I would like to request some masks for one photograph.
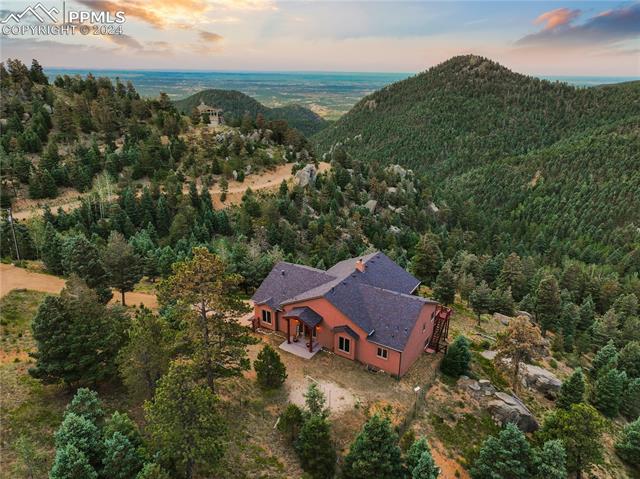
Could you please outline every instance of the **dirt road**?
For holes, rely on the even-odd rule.
[[[230,181],[226,201],[222,204],[220,197],[222,192],[218,183],[209,189],[216,210],[239,204],[245,191],[250,187],[253,191],[277,189],[283,180],[290,182],[293,178],[291,172],[292,164],[279,165],[275,170],[265,172],[259,175],[249,175],[244,182]],[[37,215],[41,215],[44,210],[45,205],[49,205],[54,214],[61,207],[66,213],[80,206],[80,200],[83,195],[72,189],[65,189],[59,197],[46,201],[41,200],[21,199],[14,204],[13,217],[17,220],[25,220]],[[330,167],[329,163],[319,162],[319,172],[326,172]],[[188,192],[188,187],[184,187],[184,193]]]
[[[64,288],[65,280],[56,276],[28,271],[28,270],[11,265],[5,264],[0,264],[0,298],[15,289],[25,289],[38,291],[47,293],[58,294]],[[128,305],[137,305],[142,304],[147,307],[157,311],[158,305],[156,296],[152,294],[134,292],[130,292],[126,294],[126,301]],[[114,292],[114,297],[111,302],[115,304],[119,302],[120,295]]]

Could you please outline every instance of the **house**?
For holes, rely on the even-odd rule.
[[[421,282],[381,252],[376,252],[362,257],[342,261],[325,271],[305,266],[282,262],[277,263],[252,297],[254,308],[253,327],[282,332],[287,339],[282,347],[292,343],[301,343],[312,353],[323,348],[343,357],[363,363],[373,368],[382,370],[399,377],[404,375],[426,347],[436,352],[445,348],[450,310],[443,308],[435,301],[414,295]]]
[[[209,119],[209,126],[217,126],[223,123],[222,109],[215,108],[205,104],[202,100],[201,102],[196,108],[200,116],[208,115]]]

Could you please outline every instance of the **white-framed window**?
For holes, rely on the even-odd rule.
[[[346,353],[350,353],[350,344],[351,340],[348,338],[343,337],[339,337],[339,341],[338,348],[341,351]]]
[[[266,310],[263,310],[262,313],[262,320],[264,323],[271,324],[272,322],[271,316],[271,312]]]
[[[380,347],[378,347],[377,350],[377,355],[379,358],[386,359],[388,358],[388,350],[384,348]]]
[[[423,323],[422,328],[422,333],[425,333],[426,331],[426,323],[427,322]]]

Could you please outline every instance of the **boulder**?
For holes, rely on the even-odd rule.
[[[398,227],[394,225],[393,225],[389,227],[389,232],[393,234],[397,234],[401,232],[401,229]]]
[[[539,424],[533,415],[525,405],[516,397],[500,392],[495,392],[492,399],[487,406],[494,420],[503,427],[507,423],[513,423],[517,425],[519,429],[526,433],[535,431],[539,428]]]
[[[506,326],[508,325],[512,318],[509,316],[499,313],[497,313],[497,312],[493,314],[493,319],[500,322],[502,324]]]
[[[372,199],[368,201],[367,201],[364,206],[373,214],[377,206],[377,201]]]
[[[305,187],[310,184],[314,184],[317,174],[317,168],[312,164],[307,164],[304,168],[295,173],[295,180],[296,184],[300,186]]]
[[[429,209],[430,209],[432,213],[437,213],[439,212],[439,208],[434,204],[436,203],[430,202],[429,205]]]
[[[552,399],[558,396],[562,383],[553,373],[543,368],[533,365],[525,364],[521,364],[521,381],[524,386],[535,389],[542,393],[547,397]]]

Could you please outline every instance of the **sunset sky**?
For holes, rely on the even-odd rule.
[[[457,54],[473,53],[489,57],[519,72],[544,75],[640,76],[640,2],[574,2],[520,1],[474,2],[355,1],[188,0],[67,0],[66,9],[124,10],[127,17],[122,36],[96,36],[92,35],[23,37],[2,36],[1,59],[16,57],[28,61],[35,57],[46,67],[153,69],[173,70],[360,71],[417,72]],[[2,18],[34,2],[2,0]],[[61,7],[62,1],[41,1],[46,6]]]

